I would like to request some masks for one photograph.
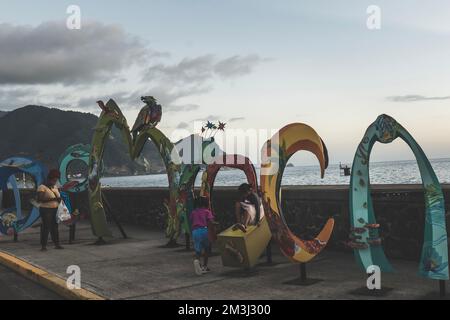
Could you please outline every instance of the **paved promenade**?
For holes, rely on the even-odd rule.
[[[62,299],[62,298],[50,290],[37,284],[26,278],[5,267],[0,265],[0,300],[58,300]]]
[[[15,256],[62,278],[67,278],[66,270],[69,265],[78,265],[81,269],[82,287],[109,299],[235,299],[239,300],[264,299],[417,299],[438,298],[438,282],[418,278],[417,273],[418,264],[413,262],[392,261],[399,272],[395,274],[383,274],[382,285],[394,289],[385,296],[377,297],[356,295],[351,292],[365,285],[365,276],[355,263],[352,254],[339,253],[326,251],[308,265],[308,277],[324,280],[311,286],[298,286],[285,283],[299,276],[299,268],[280,255],[278,248],[274,245],[274,266],[264,266],[264,258],[260,259],[262,264],[249,274],[241,271],[222,267],[219,255],[211,258],[210,266],[213,273],[200,277],[196,276],[193,271],[191,252],[186,252],[183,247],[168,249],[162,247],[166,241],[162,233],[131,226],[124,226],[131,239],[120,239],[118,230],[114,230],[115,238],[105,246],[93,246],[94,239],[88,224],[78,225],[77,240],[71,245],[67,244],[68,228],[60,227],[61,238],[66,250],[58,251],[49,246],[49,251],[44,253],[39,251],[39,229],[30,229],[20,235],[18,244],[4,237],[0,240],[0,250]]]

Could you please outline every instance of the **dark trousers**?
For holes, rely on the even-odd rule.
[[[57,208],[52,209],[48,208],[40,208],[40,216],[42,221],[41,230],[41,245],[43,248],[47,246],[48,238],[49,232],[53,242],[55,246],[59,246],[59,240],[58,225],[56,219]]]

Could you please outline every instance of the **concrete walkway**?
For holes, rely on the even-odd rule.
[[[124,226],[131,239],[120,239],[118,230],[114,230],[115,238],[105,246],[93,246],[94,239],[88,224],[78,225],[76,242],[68,246],[68,227],[60,227],[61,240],[66,250],[58,251],[49,246],[49,251],[44,253],[39,251],[39,229],[30,229],[20,235],[18,244],[4,237],[0,240],[0,249],[66,279],[66,270],[69,265],[78,265],[81,269],[82,287],[110,299],[230,299],[235,300],[290,299],[419,299],[438,298],[438,281],[425,280],[417,276],[418,263],[393,260],[394,265],[399,272],[395,274],[383,274],[382,285],[394,289],[385,296],[375,297],[351,294],[351,292],[366,285],[365,275],[356,265],[351,254],[326,251],[308,265],[308,276],[322,281],[308,287],[285,284],[299,275],[298,266],[292,264],[280,254],[278,248],[274,246],[274,266],[261,265],[249,274],[242,271],[222,267],[219,255],[211,258],[210,266],[213,272],[200,278],[193,273],[192,252],[186,252],[183,247],[171,249],[163,248],[166,241],[163,234],[133,226]]]
[[[3,266],[0,266],[0,300],[61,300],[61,297],[50,290],[35,283],[25,278],[11,270]]]

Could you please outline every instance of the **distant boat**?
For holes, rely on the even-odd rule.
[[[286,166],[290,168],[295,167],[294,164],[290,163]]]

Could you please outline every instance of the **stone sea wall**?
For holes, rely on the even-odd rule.
[[[372,189],[374,207],[378,221],[381,225],[381,234],[384,239],[384,247],[388,256],[418,261],[423,241],[424,223],[424,197],[421,185],[374,185]],[[335,227],[329,247],[333,250],[349,250],[342,244],[347,239],[349,228],[349,203],[348,186],[297,186],[295,187],[285,187],[282,192],[282,202],[286,219],[293,232],[303,238],[311,238],[315,236],[329,217],[334,217],[336,221]],[[124,189],[104,189],[104,193],[113,210],[114,215],[122,222],[140,225],[155,229],[164,230],[164,211],[163,200],[169,197],[167,189],[161,188],[128,188]],[[223,229],[233,224],[234,200],[236,196],[236,188],[223,187],[215,187],[213,197],[215,214]],[[81,212],[88,212],[87,199],[87,194],[79,194],[74,197],[75,206],[79,207]],[[446,200],[447,226],[449,226],[450,206],[450,185],[443,185]],[[23,200],[25,207],[32,193],[23,191]]]

